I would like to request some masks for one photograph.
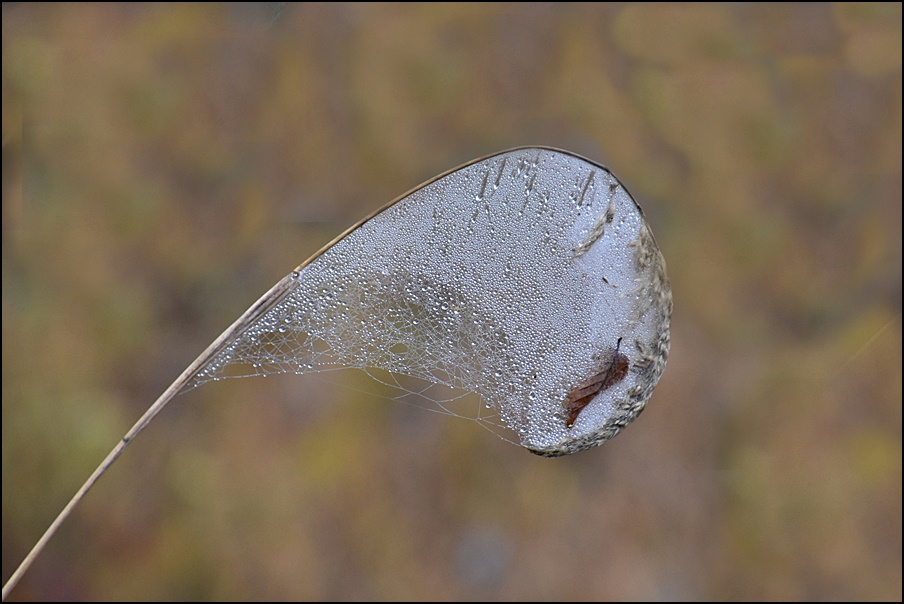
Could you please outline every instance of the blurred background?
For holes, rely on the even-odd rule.
[[[423,181],[475,157],[520,145],[549,145],[574,151],[610,167],[642,204],[667,263],[675,296],[669,367],[644,414],[613,442],[567,459],[540,459],[467,422],[399,404],[364,375],[284,376],[209,384],[181,396],[138,438],[77,509],[14,592],[14,600],[415,599],[730,599],[902,599],[901,401],[902,41],[901,4],[684,5],[584,4],[419,4],[45,5],[3,3],[2,576],[5,581],[61,508],[133,422],[200,351],[279,278],[357,220]]]

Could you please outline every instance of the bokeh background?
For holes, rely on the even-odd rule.
[[[902,39],[901,4],[533,5],[364,4],[42,5],[3,3],[2,572],[4,581],[76,489],[151,402],[206,345],[279,278],[358,219],[428,178],[476,157],[518,145],[541,144],[572,150],[612,167],[643,206],[668,263],[675,301],[670,364],[644,415],[620,436],[599,448],[560,460],[539,459],[468,422],[401,405],[363,375],[285,376],[210,384],[181,396],[140,436],[82,503],[13,594],[16,600],[409,599],[902,599],[901,403]]]

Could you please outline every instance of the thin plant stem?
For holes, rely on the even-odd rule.
[[[225,348],[249,328],[259,318],[291,291],[296,283],[298,272],[294,271],[279,281],[228,328],[200,355],[183,372],[160,396],[148,409],[117,444],[70,500],[27,555],[2,588],[2,600],[5,601],[9,594],[29,568],[62,524],[86,494],[109,468],[129,444],[177,394],[181,392],[202,369]]]

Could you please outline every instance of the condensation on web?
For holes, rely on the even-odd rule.
[[[628,330],[641,331],[640,338],[655,337],[637,297],[650,296],[643,279],[638,279],[637,251],[630,246],[647,229],[636,204],[608,171],[573,156],[548,150],[532,149],[509,152],[464,167],[424,186],[365,222],[300,270],[291,291],[201,370],[192,385],[226,377],[361,368],[395,387],[408,391],[393,375],[407,376],[455,390],[447,399],[432,399],[441,408],[464,392],[476,392],[489,408],[481,417],[516,430],[523,445],[546,448],[572,436],[562,420],[562,403],[571,387],[592,372],[602,350],[613,347]],[[603,407],[588,410],[573,429],[589,431],[618,412]]]

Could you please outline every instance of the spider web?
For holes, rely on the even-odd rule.
[[[551,455],[582,449],[613,436],[642,409],[663,369],[667,352],[671,297],[661,258],[636,203],[608,171],[575,156],[544,149],[520,149],[476,162],[433,181],[379,212],[295,272],[291,289],[233,340],[193,377],[190,388],[215,379],[291,372],[305,373],[357,367],[398,392],[396,400],[429,400],[437,411],[473,419],[497,433],[510,428],[524,447]],[[570,389],[598,371],[602,358],[624,338],[638,370],[583,410],[573,428],[563,421],[563,403]],[[468,392],[476,393],[486,405],[462,412],[459,404]]]

